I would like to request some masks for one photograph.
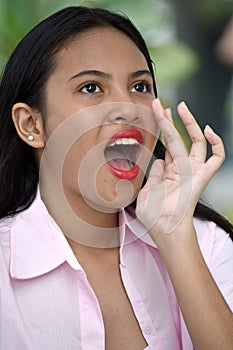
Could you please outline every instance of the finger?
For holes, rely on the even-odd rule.
[[[174,124],[172,116],[171,108],[166,108],[165,111],[165,115],[168,120],[172,123],[173,126]],[[168,149],[169,148],[166,148],[165,157],[165,162],[167,165],[172,162],[172,158],[170,153]],[[166,145],[166,141],[164,140],[165,145]]]
[[[165,114],[168,120],[174,125],[174,122],[172,116],[171,108],[170,107],[165,109]]]
[[[190,151],[190,158],[196,160],[200,162],[205,162],[206,158],[207,150],[206,140],[203,134],[201,129],[196,121],[194,117],[184,102],[182,102],[178,105],[177,110],[182,121],[189,135],[192,142],[192,145]]]
[[[168,149],[169,148],[166,148],[165,155],[165,162],[167,166],[169,164],[172,163],[173,160],[171,155]]]
[[[158,98],[152,101],[152,108],[154,112],[154,116],[163,136],[169,152],[172,158],[175,159],[175,158],[187,156],[187,151],[183,141],[181,137],[173,124],[166,118],[164,109],[163,108]]]
[[[137,209],[138,213],[136,214],[137,216],[140,214],[137,214],[142,211],[142,209],[143,205],[147,203],[149,199],[151,190],[162,183],[163,183],[164,179],[164,162],[162,159],[158,159],[153,162],[153,163],[151,167],[147,181],[143,188],[140,190],[137,199]],[[164,186],[162,186],[163,190],[164,192]]]
[[[166,108],[164,111],[164,116],[174,125],[173,119],[172,116],[171,108]],[[166,142],[165,141],[164,138],[162,136],[162,141]]]
[[[204,134],[206,138],[211,145],[212,152],[212,156],[208,159],[206,163],[210,168],[212,171],[212,173],[215,173],[220,167],[225,159],[225,152],[223,143],[220,137],[207,125],[204,130]]]
[[[162,159],[158,159],[154,161],[152,165],[149,173],[148,182],[155,184],[159,184],[160,182],[164,180],[164,162]]]

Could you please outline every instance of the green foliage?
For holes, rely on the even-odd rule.
[[[38,18],[38,14],[39,2],[24,0],[19,1],[15,0],[8,1],[4,0],[0,0],[0,33],[1,35],[0,50],[3,55],[9,55],[12,49],[24,34],[33,26],[35,22]]]
[[[62,7],[74,4],[74,1],[56,0],[11,0],[0,0],[0,66],[3,64],[12,51],[19,41],[35,24],[41,20],[46,16]]]
[[[150,53],[155,64],[157,80],[159,84],[167,84],[178,83],[188,78],[197,71],[200,64],[199,58],[193,49],[185,44],[174,39],[170,39],[168,42],[164,43],[162,37],[167,32],[172,31],[172,14],[166,2],[162,3],[161,1],[149,0],[134,1],[134,0],[97,0],[92,3],[98,6],[125,13],[136,25],[142,33],[150,48]]]
[[[153,60],[155,64],[156,70],[157,79],[159,83],[179,83],[187,78],[196,72],[199,66],[200,62],[198,57],[196,53],[188,46],[181,42],[178,41],[173,43],[159,46],[158,47],[150,48],[150,53]]]
[[[83,4],[90,7],[102,7],[127,14],[130,18],[142,32],[149,46],[153,61],[155,62],[157,79],[159,83],[178,83],[188,78],[195,73],[198,68],[200,63],[197,54],[189,47],[183,43],[173,40],[166,41],[161,43],[161,38],[164,32],[171,30],[173,18],[170,10],[168,4],[174,2],[181,2],[185,0],[170,0],[162,2],[158,0],[143,0],[139,1],[131,0],[103,0],[81,1],[49,0],[0,0],[0,65],[4,62],[18,42],[23,37],[27,31],[43,18],[53,12],[65,6],[75,5],[79,5]],[[233,0],[197,0],[195,4],[198,10],[207,23],[223,17],[229,12],[229,8],[233,5]]]
[[[204,24],[209,27],[222,27],[227,21],[233,13],[233,0],[199,0],[195,2],[197,3],[196,4],[199,17]]]
[[[89,3],[101,7],[122,13],[126,14],[136,25],[139,30],[145,33],[146,31],[157,27],[161,25],[161,21],[163,22],[162,25],[169,25],[170,21],[170,16],[168,12],[168,6],[161,6],[158,1],[150,0],[142,0],[138,1],[132,0],[96,0]]]

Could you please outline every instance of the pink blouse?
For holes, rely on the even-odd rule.
[[[14,216],[0,221],[0,350],[105,350],[105,333],[102,315],[97,298],[87,279],[85,272],[74,255],[65,237],[46,209],[38,193],[34,203],[26,210]],[[119,213],[121,242],[120,253],[120,270],[124,286],[145,339],[150,349],[163,350],[192,350],[193,347],[178,304],[175,295],[168,273],[158,250],[145,228],[135,217],[133,210],[123,210]],[[194,219],[200,246],[205,260],[228,304],[233,310],[233,243],[227,234],[213,223]]]

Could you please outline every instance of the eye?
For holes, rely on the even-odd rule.
[[[146,82],[142,81],[144,82],[139,82],[134,85],[131,90],[131,92],[138,92],[143,93],[150,92],[151,90],[151,84],[148,82]]]
[[[99,92],[101,91],[99,86],[96,83],[92,82],[91,83],[87,83],[86,85],[82,87],[81,91],[84,93],[90,94],[94,94]]]

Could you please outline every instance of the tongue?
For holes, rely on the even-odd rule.
[[[131,170],[131,168],[129,164],[128,160],[121,158],[118,158],[110,160],[108,162],[113,168],[126,171]]]

